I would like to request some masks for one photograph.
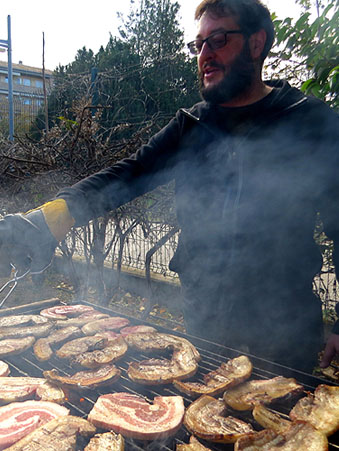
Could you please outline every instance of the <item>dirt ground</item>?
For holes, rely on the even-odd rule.
[[[65,276],[57,273],[48,273],[42,285],[38,286],[33,283],[30,277],[20,280],[17,285],[8,298],[3,304],[1,308],[9,308],[41,301],[53,298],[57,298],[66,302],[71,302],[76,299],[73,288]],[[137,296],[125,291],[120,291],[115,293],[108,306],[113,310],[124,314],[130,316],[143,319],[148,322],[154,323],[166,328],[185,332],[182,315],[176,311],[171,311],[166,307],[155,304],[149,314],[145,315],[147,299]],[[95,289],[90,287],[88,291],[87,301],[95,304],[99,304]],[[11,286],[8,286],[0,295],[0,304],[9,291]],[[10,279],[6,278],[0,278],[0,288]]]
[[[29,277],[19,281],[16,287],[6,301],[1,306],[1,308],[9,308],[41,301],[53,298],[57,298],[62,301],[71,302],[75,299],[73,288],[64,275],[53,273],[49,273],[40,287],[35,285]],[[147,304],[147,299],[137,296],[125,291],[118,291],[113,297],[108,305],[113,311],[144,320],[149,323],[170,329],[185,332],[184,324],[182,315],[176,311],[172,311],[168,308],[160,305],[155,304],[147,316],[145,312]],[[332,362],[331,366],[323,370],[318,367],[314,368],[314,374],[339,383],[339,360]],[[99,304],[96,295],[95,289],[90,287],[88,291],[88,296],[86,300],[94,304]],[[4,291],[0,293],[0,304],[11,287],[8,286]],[[10,279],[7,278],[0,278],[0,288]]]

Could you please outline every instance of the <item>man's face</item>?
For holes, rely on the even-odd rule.
[[[201,95],[203,99],[212,103],[221,105],[230,103],[233,99],[237,98],[249,89],[254,77],[254,66],[249,47],[248,42],[243,34],[229,34],[227,37],[227,42],[225,46],[219,49],[212,50],[205,41],[198,58],[198,65],[200,88]],[[197,39],[204,39],[218,31],[240,30],[240,28],[233,16],[214,18],[205,13],[201,18],[199,23]]]

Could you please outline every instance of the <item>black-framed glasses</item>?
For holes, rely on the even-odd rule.
[[[225,46],[227,42],[227,34],[241,34],[244,32],[241,30],[232,30],[228,31],[224,31],[218,31],[210,35],[204,39],[197,39],[188,43],[187,46],[190,52],[194,55],[199,55],[202,49],[204,43],[206,42],[211,50],[216,50],[221,48]]]

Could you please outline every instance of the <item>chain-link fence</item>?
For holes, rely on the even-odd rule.
[[[23,136],[28,132],[33,122],[43,106],[44,103],[41,92],[33,92],[28,96],[14,96],[13,99],[14,121],[14,130],[16,135]],[[8,136],[9,130],[9,105],[8,100],[4,96],[0,98],[0,131],[3,136]]]

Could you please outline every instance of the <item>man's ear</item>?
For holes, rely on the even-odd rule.
[[[249,39],[249,43],[252,59],[255,60],[261,58],[261,55],[263,51],[266,41],[267,36],[265,31],[266,30],[262,29],[252,34]]]

